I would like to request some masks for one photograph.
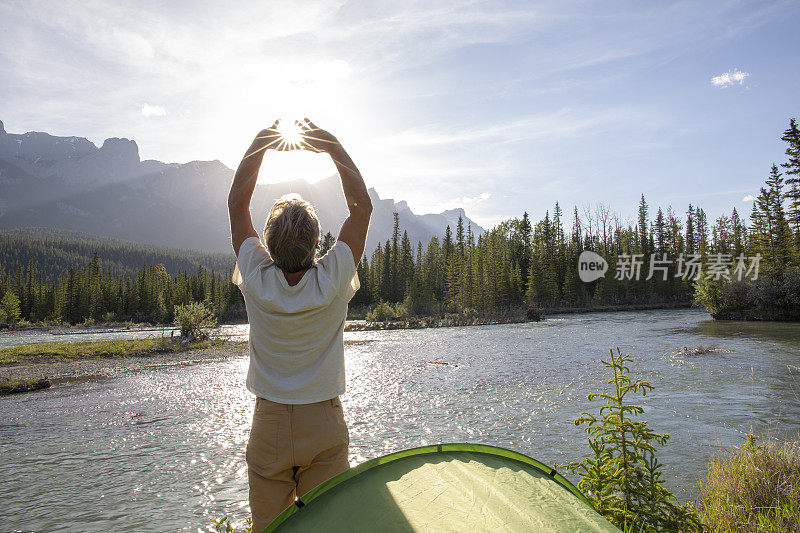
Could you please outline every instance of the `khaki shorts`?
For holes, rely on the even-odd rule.
[[[249,483],[249,498],[253,521],[253,533],[261,532],[274,518],[295,501],[295,496],[301,496],[322,482],[349,468],[348,456],[349,434],[344,418],[340,399],[336,397],[330,400],[308,404],[280,404],[261,398],[257,398],[251,431],[246,452]]]

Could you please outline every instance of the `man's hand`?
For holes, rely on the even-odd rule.
[[[302,129],[301,137],[303,149],[319,153],[327,153],[333,161],[340,176],[345,199],[350,214],[342,225],[337,239],[347,244],[353,254],[355,265],[359,263],[363,254],[372,210],[372,204],[365,183],[355,164],[336,138],[328,132],[318,127],[306,117],[303,122],[296,122]]]
[[[329,132],[318,127],[307,118],[302,121],[295,121],[301,130],[301,148],[318,153],[330,153],[338,147],[340,147],[339,141]]]
[[[279,130],[279,120],[276,120],[270,127],[263,130],[256,136],[237,169],[228,197],[228,204],[230,220],[232,245],[237,256],[242,242],[249,237],[259,237],[253,226],[249,210],[259,171],[265,151],[270,149],[279,150],[289,150],[298,148],[286,142]]]
[[[255,138],[253,144],[261,151],[271,149],[278,151],[286,151],[298,149],[300,148],[292,143],[286,142],[281,131],[280,119],[276,119],[272,125],[268,128],[261,130]],[[299,123],[295,121],[299,128]]]

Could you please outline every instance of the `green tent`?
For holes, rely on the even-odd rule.
[[[520,453],[497,447],[475,444],[439,444],[401,451],[371,460],[336,476],[314,488],[282,513],[266,528],[265,532],[357,532],[361,531],[406,532],[450,531],[475,533],[485,531],[607,532],[619,530],[595,511],[578,489],[553,469]]]

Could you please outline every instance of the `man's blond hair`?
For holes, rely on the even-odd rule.
[[[296,272],[309,268],[313,265],[321,231],[320,224],[313,206],[298,195],[294,194],[282,197],[276,201],[270,210],[264,230],[264,240],[267,248],[275,264],[284,271],[289,273]]]

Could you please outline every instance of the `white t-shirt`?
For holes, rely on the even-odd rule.
[[[250,360],[246,384],[248,389],[257,396],[276,402],[290,404],[312,403],[333,398],[345,392],[345,380],[343,330],[349,302],[360,286],[352,251],[346,243],[339,241],[309,270],[295,286],[289,286],[282,270],[276,266],[258,237],[249,237],[242,243],[233,275],[233,281],[243,293],[250,326],[249,344]]]

